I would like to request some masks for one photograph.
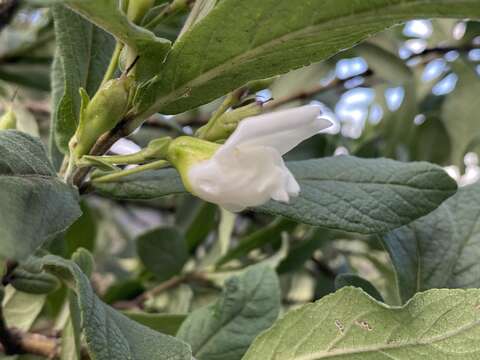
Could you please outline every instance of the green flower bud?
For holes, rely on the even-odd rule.
[[[214,119],[198,130],[196,135],[202,139],[209,141],[217,141],[227,139],[236,129],[240,121],[246,118],[260,114],[262,110],[261,104],[255,102],[225,113],[215,119]]]
[[[139,24],[149,9],[154,5],[155,1],[153,0],[129,0],[127,15],[128,19],[135,23]]]
[[[17,119],[12,107],[9,107],[7,111],[0,117],[0,130],[16,129],[17,121]]]
[[[189,170],[195,165],[202,161],[210,159],[221,145],[189,136],[181,136],[172,141],[169,146],[167,156],[168,161],[175,167],[180,174],[183,182],[188,191],[192,192],[192,187],[189,178]]]
[[[47,294],[51,292],[56,290],[59,286],[59,282],[56,277],[50,274],[44,272],[38,273],[32,273],[26,270],[21,268],[16,268],[12,273],[9,282],[15,289],[20,291],[32,294]]]
[[[130,95],[133,79],[126,77],[111,80],[104,84],[97,92],[91,101],[85,91],[81,88],[80,93],[82,98],[82,102],[79,125],[74,136],[70,142],[70,146],[72,155],[76,161],[84,155],[88,154],[93,146],[101,135],[113,129],[124,116],[128,110]]]

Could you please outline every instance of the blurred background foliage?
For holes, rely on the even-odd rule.
[[[284,310],[318,299],[347,284],[355,284],[390,304],[400,304],[391,261],[378,238],[367,238],[298,224],[288,220],[249,212],[234,216],[189,195],[171,196],[153,201],[114,201],[91,194],[82,203],[84,214],[62,239],[58,239],[49,244],[51,252],[68,257],[81,246],[94,253],[96,267],[92,279],[95,288],[104,301],[126,312],[143,324],[174,334],[188,312],[215,299],[225,278],[249,264],[265,260],[277,264],[282,286]],[[345,154],[367,157],[386,157],[404,161],[426,161],[442,165],[462,186],[479,180],[478,156],[480,149],[480,128],[477,123],[480,106],[480,23],[471,21],[443,20],[416,20],[393,28],[320,64],[315,64],[273,79],[268,87],[255,95],[269,110],[314,102],[321,105],[324,113],[337,124],[329,133],[313,137],[287,155],[287,160],[299,160]],[[52,17],[48,9],[23,4],[0,32],[0,93],[2,110],[13,101],[20,129],[48,140],[50,117],[50,70],[54,56],[55,46]],[[166,135],[191,134],[206,121],[219,102],[176,116],[154,115],[137,132],[113,146],[111,153],[128,153],[146,145],[152,139]],[[26,331],[29,327],[62,329],[65,321],[64,301],[67,291],[63,288],[49,295],[26,300],[24,293],[5,297],[6,309],[17,309],[15,317]],[[154,31],[159,35],[173,40],[178,34],[186,14],[176,13]],[[205,270],[215,268],[214,274]]]

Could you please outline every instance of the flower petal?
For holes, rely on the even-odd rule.
[[[289,151],[306,139],[331,126],[333,124],[328,120],[320,117],[321,111],[319,106],[310,105],[269,113],[247,118],[242,120],[235,131],[221,148],[218,152],[229,152],[238,147],[257,146],[271,147],[275,149],[282,155]]]
[[[259,206],[272,199],[279,201],[288,202],[291,196],[297,196],[300,189],[297,182],[284,163],[279,153],[271,147],[247,147],[230,152],[230,156],[220,156],[214,155],[211,159],[203,161],[193,166],[188,173],[193,193],[204,200],[218,204],[230,211],[237,212],[249,207]]]

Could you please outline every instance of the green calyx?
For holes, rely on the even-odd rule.
[[[11,106],[10,106],[6,112],[0,117],[0,130],[16,129],[17,121],[16,115],[15,114]]]
[[[222,115],[213,118],[205,125],[197,130],[196,136],[207,141],[219,141],[227,139],[235,130],[240,122],[242,120],[248,117],[257,115],[261,113],[262,108],[260,104],[255,102],[222,114]]]
[[[82,100],[79,125],[75,134],[70,143],[71,153],[76,162],[84,155],[88,154],[100,136],[114,128],[127,112],[129,107],[130,95],[133,83],[133,79],[127,76],[122,76],[121,78],[110,80],[103,85],[97,92],[94,97],[90,100],[85,90],[81,89],[80,93]]]
[[[167,156],[168,161],[177,169],[187,190],[192,191],[192,187],[189,180],[188,174],[191,167],[201,162],[211,158],[221,145],[204,140],[193,137],[185,136],[181,136],[172,141],[169,146]]]

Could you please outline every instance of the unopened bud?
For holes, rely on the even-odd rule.
[[[76,160],[80,159],[83,155],[88,154],[95,143],[100,136],[114,128],[117,123],[122,119],[128,110],[130,90],[132,85],[132,79],[128,77],[123,77],[108,81],[95,95],[91,101],[84,90],[81,90],[82,102],[79,125],[75,134],[71,141],[70,146],[73,156]]]

